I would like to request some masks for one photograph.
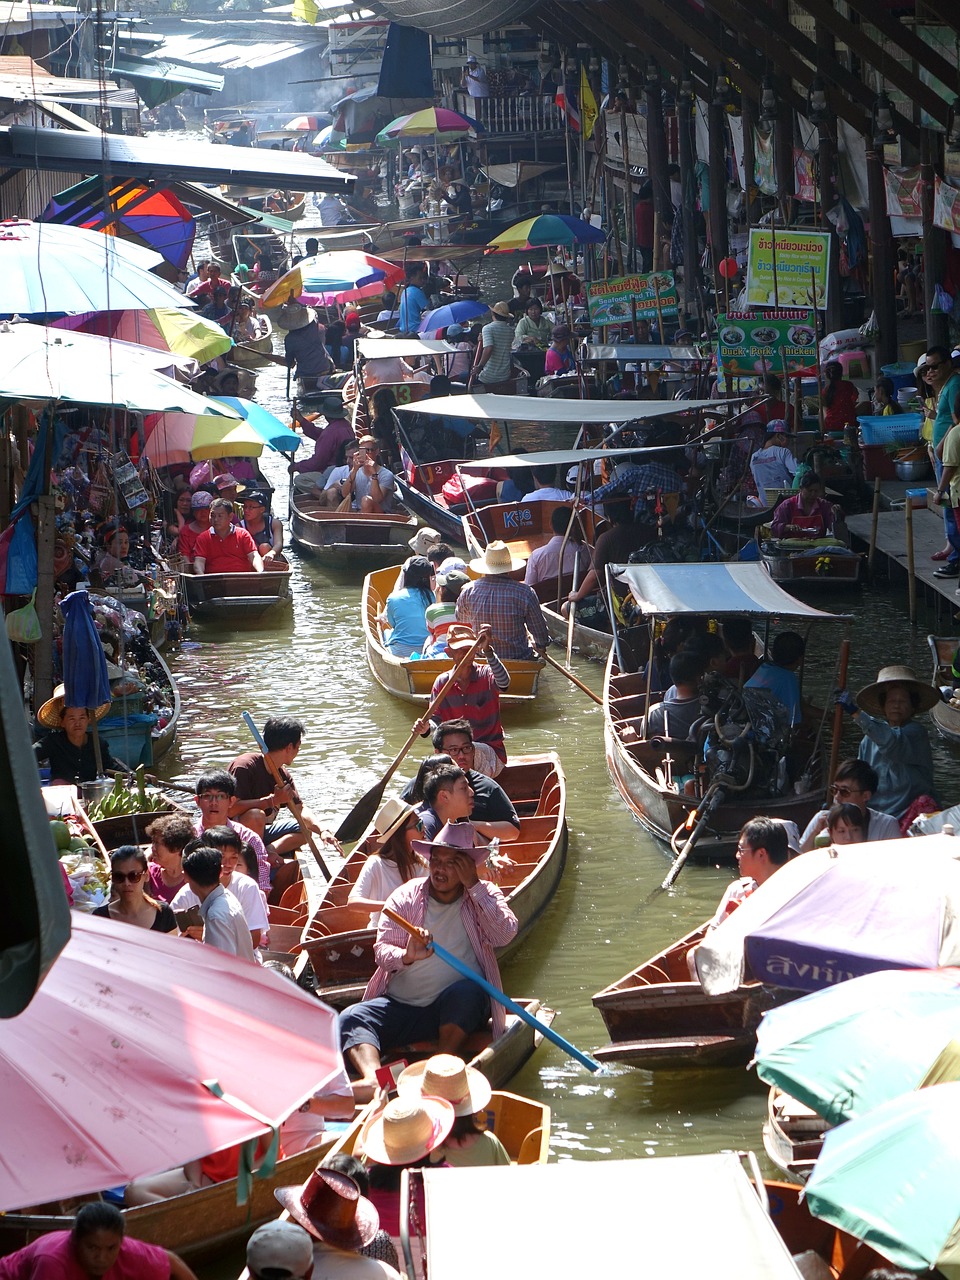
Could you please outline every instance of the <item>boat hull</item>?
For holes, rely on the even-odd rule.
[[[863,561],[860,555],[830,555],[828,551],[819,554],[786,556],[763,554],[762,559],[774,580],[789,591],[799,588],[805,590],[844,589],[859,585]]]
[[[932,683],[936,686],[952,686],[955,682],[952,673],[953,658],[958,646],[958,641],[956,636],[941,637],[929,635],[928,642],[931,652],[933,666],[932,673]],[[934,705],[930,713],[931,718],[940,735],[947,740],[960,744],[960,707],[952,707],[949,702],[942,701]]]
[[[417,515],[429,527],[436,529],[441,535],[443,540],[461,546],[465,545],[460,515],[439,502],[433,494],[427,493],[411,484],[404,476],[398,474],[396,478],[397,486],[405,506]]]
[[[180,574],[181,587],[190,612],[196,618],[204,621],[225,623],[233,626],[257,621],[291,607],[290,570],[259,573]]]
[[[367,514],[321,510],[299,495],[292,495],[290,507],[290,527],[292,541],[297,548],[328,567],[348,571],[356,567],[402,562],[410,553],[408,542],[415,532],[417,524],[416,518],[407,512]]]

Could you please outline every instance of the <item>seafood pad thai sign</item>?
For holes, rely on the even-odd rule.
[[[768,372],[783,374],[784,368],[791,373],[816,364],[816,331],[813,310],[798,308],[730,313],[718,317],[718,361],[724,375],[728,377],[756,377]]]
[[[816,307],[821,310],[827,305],[829,274],[830,237],[829,233],[760,229],[750,231],[746,287],[748,307]]]
[[[679,311],[676,283],[672,272],[664,271],[645,275],[634,275],[587,283],[586,288],[590,324],[599,326],[630,323],[635,315],[639,319],[658,320],[658,298],[659,312],[665,316],[677,316]]]

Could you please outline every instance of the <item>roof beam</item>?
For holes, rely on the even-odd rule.
[[[657,49],[659,59],[678,82],[687,74],[701,95],[710,91],[710,68],[704,67],[698,56],[694,57],[686,46],[664,30],[661,24],[650,18],[639,28],[634,27],[629,19],[625,18],[619,9],[608,2],[594,7],[603,13],[604,19],[618,36],[618,52],[630,60],[630,49],[624,50],[623,41],[630,41],[636,45],[636,67],[642,72],[640,48],[636,41],[641,40],[644,47],[651,45]]]
[[[847,4],[887,38],[898,43],[905,53],[943,83],[955,86],[957,82],[957,67],[924,41],[914,29],[892,16],[872,0],[847,0]]]

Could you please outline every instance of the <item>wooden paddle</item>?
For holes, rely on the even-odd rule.
[[[720,775],[709,787],[700,804],[691,814],[687,821],[687,827],[692,829],[656,893],[670,889],[679,875],[688,857],[698,840],[712,812],[726,798],[722,785],[731,781],[724,775]]]
[[[489,997],[520,1018],[565,1052],[592,1072],[603,1071],[602,1065],[579,1050],[553,1030],[550,1026],[538,1019],[521,1005],[511,999],[435,941],[431,940],[429,945],[435,954],[462,976],[476,983]],[[412,935],[420,934],[420,929],[391,909],[385,907],[381,910],[389,919]]]
[[[304,821],[302,807],[292,796],[287,800],[287,805],[300,826],[302,832],[306,837],[309,846],[325,878],[330,881],[332,876],[308,826]],[[285,787],[287,783],[274,761],[270,757],[266,746],[249,712],[243,711],[242,717],[261,751],[267,767],[279,787]]]
[[[844,712],[842,706],[836,704],[834,711],[831,748],[827,775],[825,803],[829,806],[832,801],[832,784],[839,760],[839,755],[842,733]],[[849,639],[844,639],[841,643],[838,676],[838,688],[842,691],[846,689],[847,674],[850,645]]]
[[[547,651],[543,651],[540,655],[543,660],[567,677],[567,678],[596,703],[602,706],[602,698],[598,695],[563,665],[551,657]]]
[[[289,367],[286,359],[270,353],[263,352],[249,345],[242,343],[235,343],[236,348],[256,355],[266,362],[280,366]]]
[[[567,623],[565,662],[568,670],[570,666],[575,625],[576,601],[571,598],[567,600],[569,612]],[[572,594],[577,593],[580,563],[579,552],[575,557],[572,582]],[[562,553],[559,567],[562,581]]]
[[[336,831],[337,838],[342,841],[351,841],[357,839],[370,823],[381,801],[385,787],[420,734],[415,727],[399,753],[378,782],[366,792],[346,816]],[[471,664],[480,647],[485,643],[486,637],[480,637],[465,653],[455,666],[449,678],[434,700],[430,704],[421,719],[429,720],[438,706],[443,702],[461,672]]]

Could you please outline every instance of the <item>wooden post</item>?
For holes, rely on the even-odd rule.
[[[658,276],[654,273],[653,282],[655,297],[655,303],[658,319],[658,326],[659,336],[661,344],[666,343],[666,338],[664,330],[664,322],[660,297],[659,282]]]
[[[727,184],[726,179],[726,115],[724,107],[710,103],[708,107],[709,173],[709,216],[710,238],[715,271],[717,264],[729,255],[728,222],[726,199]]]
[[[662,86],[659,81],[655,86],[648,86],[645,91],[646,113],[648,172],[652,186],[655,226],[654,256],[651,269],[657,270],[660,265],[658,232],[672,216],[668,170],[668,158],[662,102]]]
[[[868,556],[868,572],[872,576],[874,569],[878,532],[878,527],[881,493],[881,480],[879,474],[874,481],[871,528]]]
[[[917,607],[917,596],[914,545],[912,502],[908,497],[905,508],[906,544],[907,558],[909,617],[912,625],[916,625]]]
[[[822,369],[819,339],[816,348],[817,353],[816,360],[818,395],[818,414],[821,437],[825,431],[825,412],[823,402]],[[815,268],[811,265],[811,297],[814,314],[816,319],[816,301],[817,297]]]
[[[895,254],[890,220],[887,214],[882,159],[879,149],[868,140],[866,154],[870,224],[870,237],[872,276],[872,294],[879,332],[875,348],[877,372],[883,364],[896,362],[898,353],[895,268]]]
[[[924,308],[926,316],[926,335],[928,345],[949,345],[949,324],[947,315],[935,314],[932,310],[936,285],[943,282],[946,263],[945,232],[933,225],[934,170],[935,158],[938,154],[940,140],[928,129],[923,129],[921,139],[920,189],[923,248]]]
[[[751,194],[755,179],[756,157],[755,153],[753,100],[744,92],[741,96],[741,109],[743,136],[743,169],[745,218],[748,227],[753,225],[755,209]]]
[[[691,100],[681,93],[678,97],[678,126],[679,164],[681,176],[683,232],[683,298],[684,312],[688,317],[699,312],[697,304],[697,285],[699,269],[699,249],[696,225],[695,156],[693,142],[693,106]],[[656,248],[659,255],[659,240]]]

